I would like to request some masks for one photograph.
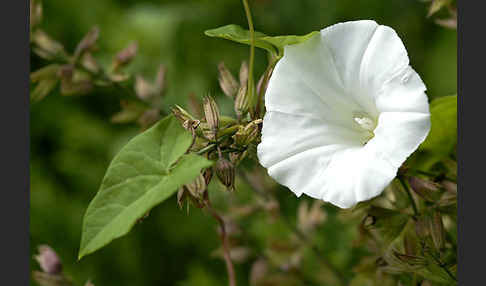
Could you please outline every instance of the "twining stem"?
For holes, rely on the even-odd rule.
[[[410,201],[411,204],[414,212],[414,216],[417,217],[419,214],[415,201],[408,186],[403,177],[404,176],[399,175],[398,178],[402,186],[406,192]]]
[[[252,100],[249,102],[253,102],[254,94],[253,86],[254,86],[253,72],[254,60],[255,39],[254,36],[254,29],[251,12],[248,4],[248,0],[242,0],[244,7],[248,23],[250,34],[250,53],[249,68],[249,72],[247,86],[247,91],[249,94],[249,98]]]
[[[234,268],[231,259],[230,255],[230,251],[227,233],[226,232],[224,220],[222,218],[212,207],[210,202],[207,198],[204,200],[204,204],[209,213],[217,220],[220,226],[220,231],[221,229],[220,236],[222,241],[223,247],[223,254],[227,270],[229,282],[229,286],[236,286],[236,282]]]

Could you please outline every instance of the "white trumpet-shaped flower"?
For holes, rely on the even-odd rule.
[[[398,169],[406,159],[425,139],[430,129],[430,116],[425,86],[417,73],[410,67],[407,52],[401,40],[392,28],[378,24],[373,21],[366,20],[341,23],[329,27],[302,43],[285,47],[283,58],[276,65],[265,95],[266,114],[263,121],[262,140],[258,147],[258,157],[260,162],[277,182],[286,186],[298,196],[304,193],[311,197],[324,200],[342,208],[348,208],[379,195],[396,175]]]

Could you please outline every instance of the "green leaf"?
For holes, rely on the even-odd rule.
[[[283,51],[285,46],[303,42],[319,32],[315,31],[305,35],[301,36],[290,35],[286,36],[277,36],[273,37],[257,31],[255,31],[255,46],[267,50],[272,56],[279,57],[283,56]],[[205,31],[206,36],[217,37],[226,39],[240,43],[249,45],[251,44],[250,37],[250,32],[237,25],[231,24],[225,26]]]
[[[420,147],[420,149],[425,150],[437,155],[446,156],[452,152],[457,143],[457,95],[452,96],[446,96],[435,99],[430,105],[431,119],[431,130],[427,138]]]
[[[182,128],[178,120],[172,116],[168,116],[146,131],[135,137],[123,147],[110,164],[97,194],[90,204],[84,217],[79,259],[86,255],[95,251],[129,232],[133,225],[151,209],[165,200],[175,193],[179,187],[194,180],[203,168],[211,166],[212,162],[200,156],[193,154],[184,154],[191,144],[192,138],[189,132]]]

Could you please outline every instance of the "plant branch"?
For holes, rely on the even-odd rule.
[[[412,206],[414,214],[414,218],[416,219],[416,218],[419,214],[415,201],[407,184],[404,179],[400,174],[398,177],[398,179],[406,192]]]
[[[249,7],[248,0],[242,0],[244,7],[246,16],[248,23],[250,34],[250,53],[249,68],[249,72],[247,86],[247,92],[249,93],[251,101],[249,102],[253,102],[254,98],[254,92],[253,87],[254,85],[253,80],[254,82],[253,76],[254,56],[255,42],[254,33],[254,29],[251,12]]]
[[[227,233],[226,232],[224,220],[222,218],[212,207],[210,202],[208,198],[204,199],[204,204],[209,213],[217,220],[220,226],[221,233],[220,234],[223,246],[223,254],[227,270],[229,282],[229,286],[236,286],[236,282],[234,268],[231,259],[230,255],[230,251]]]

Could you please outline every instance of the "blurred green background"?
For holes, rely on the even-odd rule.
[[[82,220],[86,207],[95,194],[106,169],[117,150],[139,131],[136,125],[117,125],[110,123],[109,117],[119,110],[119,94],[108,89],[85,96],[62,97],[55,91],[39,103],[31,105],[31,149],[30,174],[31,178],[30,225],[31,253],[35,254],[37,245],[47,243],[60,254],[66,272],[80,286],[89,278],[96,286],[153,285],[226,285],[225,262],[210,255],[220,244],[213,219],[196,208],[191,209],[189,215],[179,209],[174,198],[157,207],[143,223],[137,225],[131,233],[81,261],[77,262]],[[112,55],[134,41],[139,43],[138,55],[128,70],[153,78],[159,64],[164,64],[168,68],[167,89],[164,108],[168,111],[174,103],[186,106],[189,93],[193,92],[199,98],[210,91],[222,105],[223,113],[231,113],[231,101],[221,93],[217,79],[217,63],[223,61],[235,74],[242,60],[248,59],[249,47],[227,41],[204,36],[204,30],[232,23],[246,27],[246,20],[241,2],[230,0],[202,0],[198,1],[174,0],[92,0],[78,1],[44,0],[44,19],[40,27],[64,44],[67,50],[72,52],[83,35],[94,25],[100,27],[99,52],[94,55],[103,62],[111,61]],[[432,98],[456,93],[457,32],[433,24],[432,20],[426,18],[428,4],[411,0],[370,0],[366,1],[346,0],[250,0],[256,29],[270,35],[305,34],[338,22],[361,19],[374,19],[379,23],[393,27],[401,37],[409,53],[411,64],[420,75],[428,88],[428,96]],[[354,226],[344,226],[334,217],[335,209],[328,206],[329,216],[325,229],[320,230],[319,237],[327,256],[338,266],[349,273],[360,252],[351,245],[355,235]],[[268,236],[283,234],[282,226],[255,217],[245,227],[257,242]],[[298,201],[291,192],[282,188],[277,192],[283,214],[294,224]],[[251,260],[236,266],[240,285],[247,285]],[[265,53],[257,50],[256,65],[257,76],[265,69]],[[236,195],[243,199],[250,196],[248,187],[241,183]],[[32,55],[31,71],[46,64]],[[214,196],[227,196],[213,186]],[[36,263],[32,260],[32,269],[38,269]]]

